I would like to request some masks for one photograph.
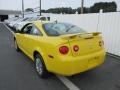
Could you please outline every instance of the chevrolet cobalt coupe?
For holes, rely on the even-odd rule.
[[[14,37],[15,47],[17,51],[21,50],[22,51],[29,57],[32,59],[35,64],[36,68],[36,70],[41,77],[45,77],[48,73],[49,72],[60,74],[65,76],[69,76],[83,72],[94,68],[102,64],[103,64],[105,56],[104,42],[103,42],[102,38],[101,33],[98,32],[88,33],[79,27],[78,26],[66,23],[56,22],[47,22],[36,21],[28,23],[22,27],[22,29],[15,33]]]

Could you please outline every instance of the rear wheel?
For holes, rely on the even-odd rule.
[[[36,54],[35,57],[35,62],[36,70],[38,74],[41,78],[44,78],[48,76],[48,70],[47,72],[46,67],[42,57],[38,54]]]
[[[14,41],[14,46],[17,52],[21,51],[20,50],[17,43],[16,38]]]

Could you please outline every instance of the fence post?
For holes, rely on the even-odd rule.
[[[99,28],[100,20],[101,13],[103,13],[103,9],[100,9],[99,13],[98,14],[98,18],[97,27],[96,31],[99,32]]]

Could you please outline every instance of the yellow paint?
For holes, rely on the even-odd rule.
[[[19,47],[22,51],[34,61],[34,59],[33,55],[35,51],[39,52],[43,58],[47,69],[50,73],[51,72],[67,76],[70,76],[78,73],[83,72],[96,67],[100,65],[104,62],[105,54],[105,50],[103,46],[101,48],[99,45],[99,41],[102,41],[102,37],[99,35],[93,37],[95,38],[91,39],[85,39],[85,37],[78,37],[68,38],[64,38],[65,36],[67,37],[67,35],[57,36],[58,37],[50,36],[46,36],[48,35],[44,32],[44,28],[42,26],[43,22],[35,21],[33,24],[38,28],[39,28],[43,35],[41,36],[36,36],[24,34],[16,33],[15,36],[16,39]],[[59,47],[62,46],[68,46],[69,48],[69,50],[68,54],[64,55],[62,55],[59,51]],[[78,45],[79,46],[79,50],[78,52],[74,52],[73,47],[74,45]],[[53,56],[55,58],[50,58],[49,55]]]

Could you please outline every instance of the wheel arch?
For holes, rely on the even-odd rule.
[[[33,55],[33,60],[35,63],[35,55],[39,54],[42,58],[45,65],[47,70],[48,70],[47,67],[48,68],[47,64],[47,60],[46,62],[45,57],[43,53],[41,52],[43,51],[38,50],[34,50]]]
[[[36,49],[33,53],[33,57],[35,60],[35,56],[38,54],[41,55]]]

